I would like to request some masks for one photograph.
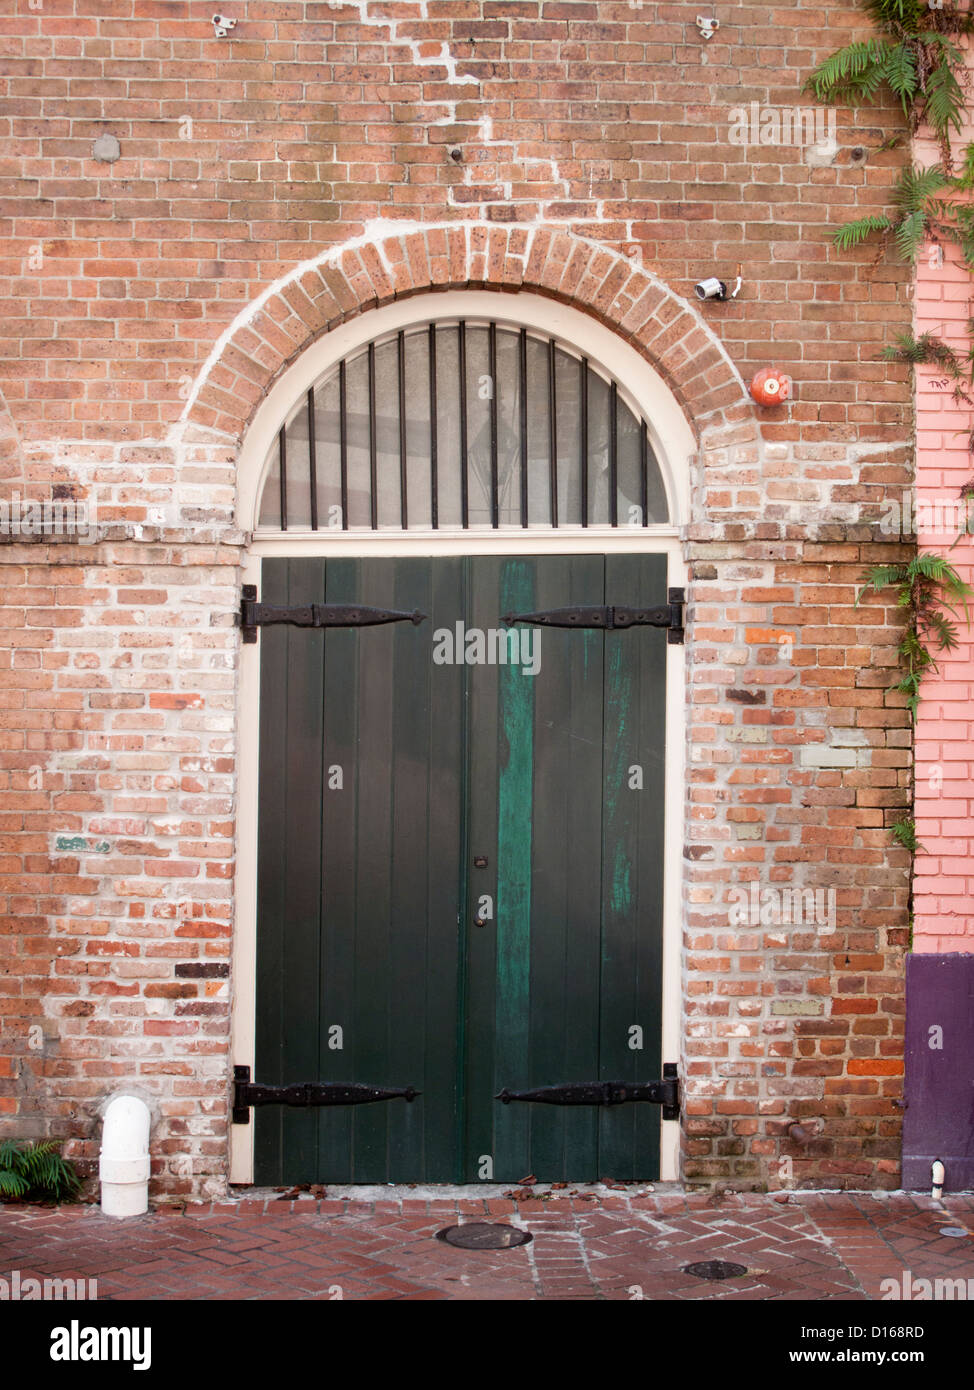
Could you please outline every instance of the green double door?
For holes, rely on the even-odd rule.
[[[324,1082],[416,1089],[416,1099],[301,1109],[271,1106],[254,1109],[257,1183],[474,1181],[648,1179],[658,1176],[660,1109],[656,1104],[566,1105],[496,1099],[499,1094],[575,1083],[660,1079],[665,631],[646,627],[610,631],[503,625],[503,615],[581,605],[658,606],[666,595],[666,558],[654,554],[377,559],[266,559],[259,598],[265,605],[353,604],[426,614],[425,622],[342,628],[261,627],[256,1080],[265,1085]]]

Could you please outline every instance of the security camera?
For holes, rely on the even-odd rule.
[[[715,277],[711,277],[695,284],[695,292],[700,300],[715,299],[722,302],[728,298],[726,283]]]
[[[216,37],[225,37],[236,26],[237,20],[218,13],[212,16],[212,21],[214,28]]]

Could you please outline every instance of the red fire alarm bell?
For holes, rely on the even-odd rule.
[[[792,390],[792,380],[788,375],[776,368],[764,368],[756,373],[751,382],[749,390],[752,397],[759,406],[774,406],[782,403],[790,397]]]

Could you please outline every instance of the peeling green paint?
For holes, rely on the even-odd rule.
[[[89,845],[86,837],[82,835],[74,836],[57,836],[55,847],[58,852],[80,852],[91,851],[97,853],[108,853],[111,849],[111,841],[101,840]]]
[[[614,850],[609,866],[608,896],[610,911],[620,915],[628,915],[632,906],[631,864],[625,836],[621,832],[631,813],[629,803],[619,802],[624,790],[628,790],[629,742],[629,728],[632,715],[633,673],[631,661],[624,660],[623,643],[618,641],[606,646],[606,726],[613,730],[612,752],[606,767],[604,821],[607,845],[614,843]]]
[[[616,843],[610,888],[610,904],[613,911],[620,914],[627,914],[632,906],[631,864],[624,845],[621,841]]]
[[[499,667],[499,730],[501,750],[498,786],[498,864],[502,871],[497,883],[497,990],[495,1011],[499,1065],[510,1075],[519,1076],[528,1055],[531,903],[534,681],[525,679],[517,665]],[[533,607],[533,565],[523,561],[508,561],[501,574],[502,611],[524,610]]]

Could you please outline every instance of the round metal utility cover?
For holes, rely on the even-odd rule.
[[[533,1238],[529,1232],[499,1223],[467,1223],[449,1227],[437,1232],[437,1238],[454,1246],[467,1249],[488,1250],[516,1247],[530,1242]]]
[[[738,1277],[747,1274],[747,1267],[739,1264],[721,1260],[713,1260],[702,1262],[692,1263],[682,1268],[684,1272],[705,1280],[723,1280]]]

